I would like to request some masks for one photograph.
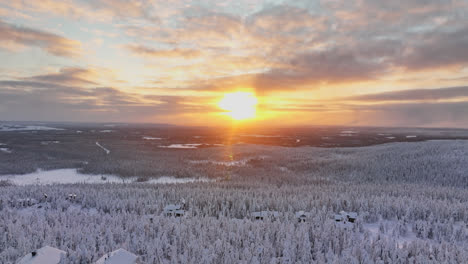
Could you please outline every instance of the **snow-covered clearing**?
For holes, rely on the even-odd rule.
[[[186,144],[171,144],[167,146],[159,146],[159,148],[163,148],[180,149],[196,149],[201,146],[217,146],[215,147],[224,146],[223,144],[211,144],[193,143],[190,143]]]
[[[0,176],[0,179],[8,180],[17,185],[25,185],[38,184],[42,185],[53,184],[62,184],[85,183],[121,183],[123,182],[122,178],[116,176],[106,175],[92,175],[82,174],[77,171],[77,169],[59,169],[57,170],[44,171],[40,170],[32,173],[21,175],[10,175]]]
[[[350,130],[344,130],[339,133],[344,134],[355,134],[360,133],[358,131]]]
[[[115,131],[113,130],[102,130],[99,132],[104,133],[111,133]]]
[[[96,175],[82,174],[76,169],[59,169],[57,170],[44,171],[40,170],[32,173],[21,175],[8,175],[0,176],[0,180],[8,180],[14,184],[20,186],[37,184],[41,185],[56,184],[67,184],[84,183],[88,184],[111,183],[137,183],[137,177],[123,178],[113,175]],[[177,178],[167,176],[148,180],[140,184],[180,184],[198,182],[211,182],[212,180],[204,178]]]
[[[98,143],[100,142],[96,142],[96,145],[102,149],[107,153],[105,154],[110,154],[110,150],[104,147],[100,144]]]
[[[43,145],[56,144],[60,143],[60,141],[41,141],[42,146]]]
[[[161,140],[164,138],[156,137],[144,136],[143,139],[146,140]]]
[[[414,135],[407,135],[406,138],[415,138],[418,136]]]
[[[42,126],[27,125],[7,124],[0,124],[0,132],[17,131],[26,131],[45,130],[63,130],[65,129]]]
[[[0,148],[0,152],[7,153],[12,153],[12,151],[8,148]]]
[[[169,148],[186,149],[196,149],[197,147],[203,145],[201,144],[170,144],[172,145],[164,146],[158,146],[161,148]]]

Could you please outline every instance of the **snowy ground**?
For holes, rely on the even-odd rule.
[[[26,125],[8,124],[4,124],[0,123],[0,132],[13,131],[27,131],[46,130],[65,130],[63,129],[50,127],[44,126]]]
[[[67,184],[84,183],[88,184],[109,183],[129,183],[136,182],[137,177],[126,178],[124,179],[120,177],[112,175],[93,175],[83,174],[77,171],[77,169],[60,169],[56,170],[45,171],[39,170],[33,173],[21,175],[8,175],[0,176],[0,179],[4,180],[8,180],[14,184],[20,186],[37,184],[41,185],[56,184]],[[198,182],[209,182],[213,180],[201,178],[186,178],[164,177],[150,179],[142,183],[157,184],[178,184]]]

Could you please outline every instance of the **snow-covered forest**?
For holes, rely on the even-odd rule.
[[[108,252],[122,247],[139,256],[143,263],[468,263],[468,141],[430,141],[414,143],[395,143],[359,148],[338,148],[328,149],[305,147],[297,148],[247,145],[195,150],[182,150],[177,153],[179,166],[193,170],[195,175],[215,179],[214,181],[173,184],[118,183],[14,186],[7,181],[0,182],[0,263],[13,263],[29,252],[46,245],[52,246],[67,252],[68,263],[92,263]],[[187,211],[183,217],[168,217],[163,214],[164,206],[182,203]],[[342,211],[357,212],[358,216],[356,223],[335,222],[334,215]],[[277,216],[255,221],[252,213],[264,210],[278,212]],[[303,223],[297,220],[295,213],[302,210],[309,213]],[[72,200],[68,194],[77,195]]]

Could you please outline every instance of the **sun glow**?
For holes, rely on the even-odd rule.
[[[242,120],[252,118],[254,118],[256,114],[256,106],[258,101],[254,94],[249,92],[235,92],[233,93],[228,93],[224,95],[224,96],[218,104],[220,108],[227,111],[227,115],[236,120]]]

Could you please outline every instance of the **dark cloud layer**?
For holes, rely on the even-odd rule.
[[[134,93],[125,92],[112,87],[104,87],[84,88],[76,86],[69,86],[51,83],[30,81],[6,80],[8,81],[0,81],[0,120],[44,120],[67,121],[146,121],[170,115],[186,114],[195,112],[200,113],[214,112],[214,108],[198,102],[199,98],[180,96],[144,96]]]
[[[464,86],[462,87],[456,87],[433,89],[417,89],[398,91],[387,92],[374,94],[370,94],[358,96],[348,97],[344,99],[358,101],[367,101],[371,102],[382,101],[397,101],[430,100],[435,100],[450,99],[464,97],[468,97],[468,86]]]

